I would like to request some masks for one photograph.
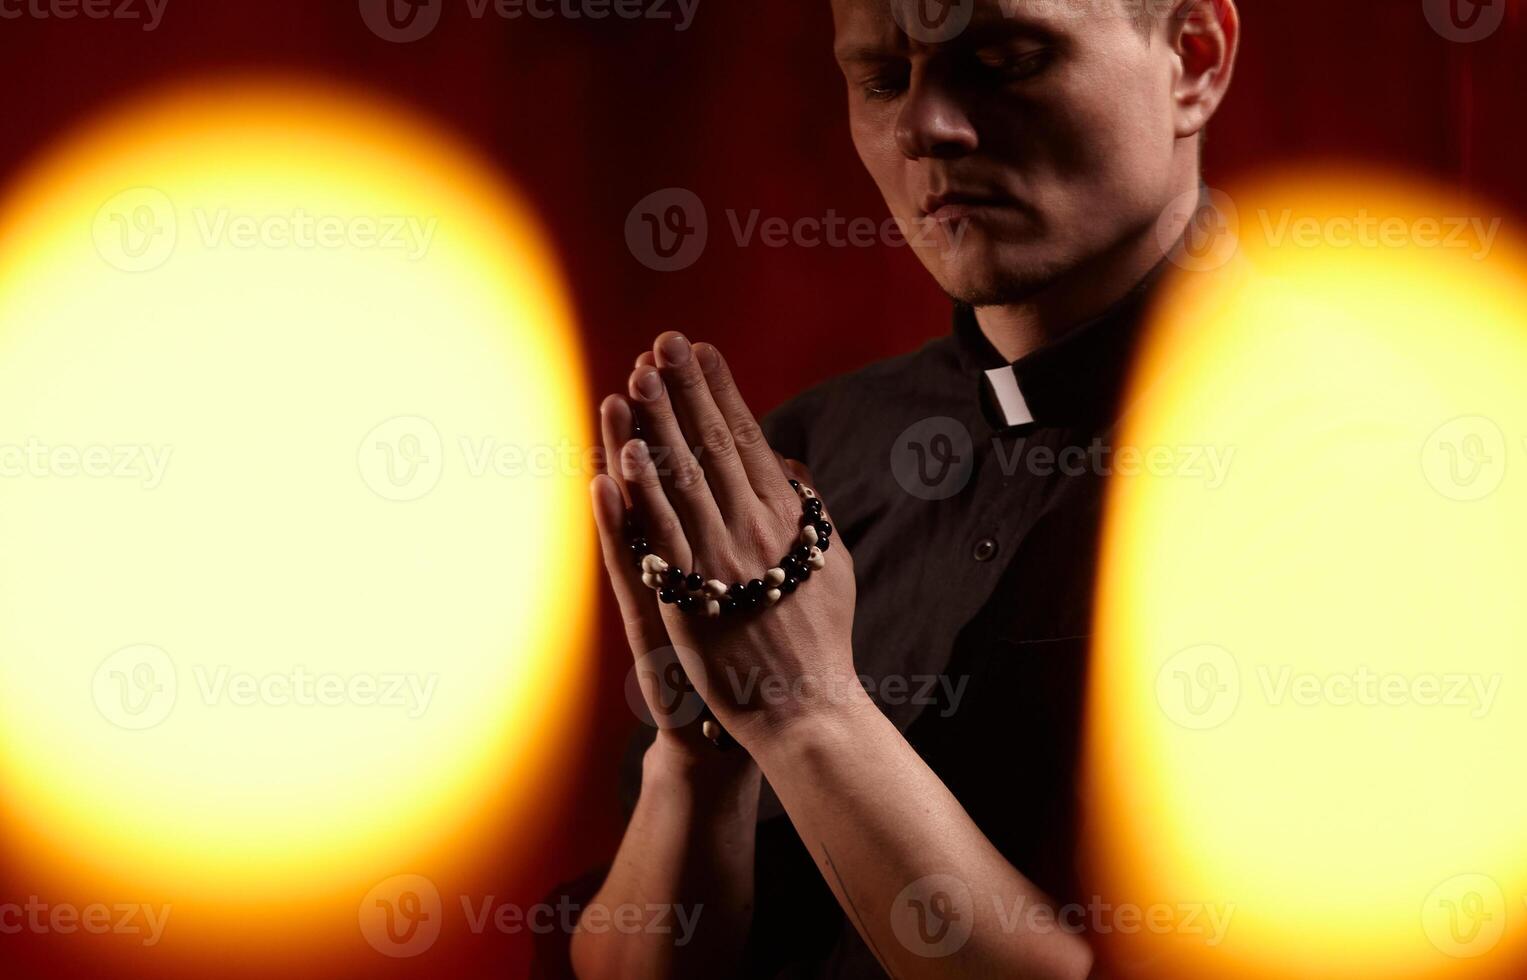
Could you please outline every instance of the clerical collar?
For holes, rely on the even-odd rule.
[[[996,431],[1016,431],[1032,426],[1104,425],[1115,419],[1149,299],[1162,270],[1160,266],[1110,309],[1068,331],[1059,339],[1009,364],[981,331],[972,307],[956,304],[953,330],[962,369],[977,381],[984,414]]]

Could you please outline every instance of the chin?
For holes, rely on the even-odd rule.
[[[1061,276],[1067,267],[1066,261],[1038,244],[990,243],[968,243],[952,254],[926,257],[925,264],[945,293],[958,302],[977,307],[1006,305],[1021,302],[1044,290]]]

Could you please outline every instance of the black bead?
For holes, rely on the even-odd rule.
[[[663,581],[669,586],[676,589],[684,583],[685,576],[683,570],[676,566],[670,566],[663,574]]]
[[[797,480],[793,479],[789,479],[789,483],[792,489],[796,491],[800,491],[801,485]]]
[[[737,604],[735,599],[729,594],[719,599],[720,610],[723,615],[729,615],[735,613],[737,609]]]
[[[788,557],[780,563],[779,567],[786,573],[787,577],[793,576],[803,565],[793,557]]]
[[[809,579],[812,573],[810,567],[803,565],[794,577],[803,582]]]
[[[790,553],[790,557],[794,558],[798,562],[803,564],[810,558],[810,546],[802,545],[796,548]]]
[[[685,587],[692,592],[697,592],[704,586],[704,580],[699,573],[691,573],[684,581]]]
[[[820,499],[816,498],[810,498],[804,502],[803,509],[806,513],[814,515],[820,515],[823,511],[823,505]]]
[[[665,604],[672,604],[679,598],[672,588],[664,588],[658,591],[658,596],[661,602]]]
[[[819,522],[815,525],[818,531],[819,537],[830,537],[833,533],[833,527],[831,523],[824,520]]]
[[[830,538],[826,537],[820,537],[816,546],[818,550],[824,553],[830,549],[831,543]]]
[[[745,588],[743,584],[739,582],[734,582],[728,588],[728,595],[739,601],[745,594]]]
[[[746,593],[755,598],[762,597],[766,590],[765,583],[759,579],[755,579],[748,582],[746,588]]]
[[[780,587],[781,592],[785,594],[790,594],[795,591],[799,584],[798,578],[791,576],[787,576],[785,580]]]
[[[678,599],[678,606],[683,612],[690,613],[696,612],[700,605],[700,598],[693,596],[684,596]]]
[[[642,557],[650,552],[650,545],[646,539],[638,537],[630,543],[630,551],[638,557]]]

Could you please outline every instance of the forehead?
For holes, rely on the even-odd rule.
[[[1092,33],[1131,23],[1133,7],[1151,0],[831,0],[839,58],[863,51],[905,51],[942,45],[975,44],[1023,33],[1064,36]]]

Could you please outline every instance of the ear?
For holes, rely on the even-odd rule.
[[[1177,138],[1193,137],[1204,130],[1229,88],[1240,40],[1240,22],[1235,0],[1179,0],[1167,22],[1168,40],[1176,60],[1177,74],[1173,87]]]

